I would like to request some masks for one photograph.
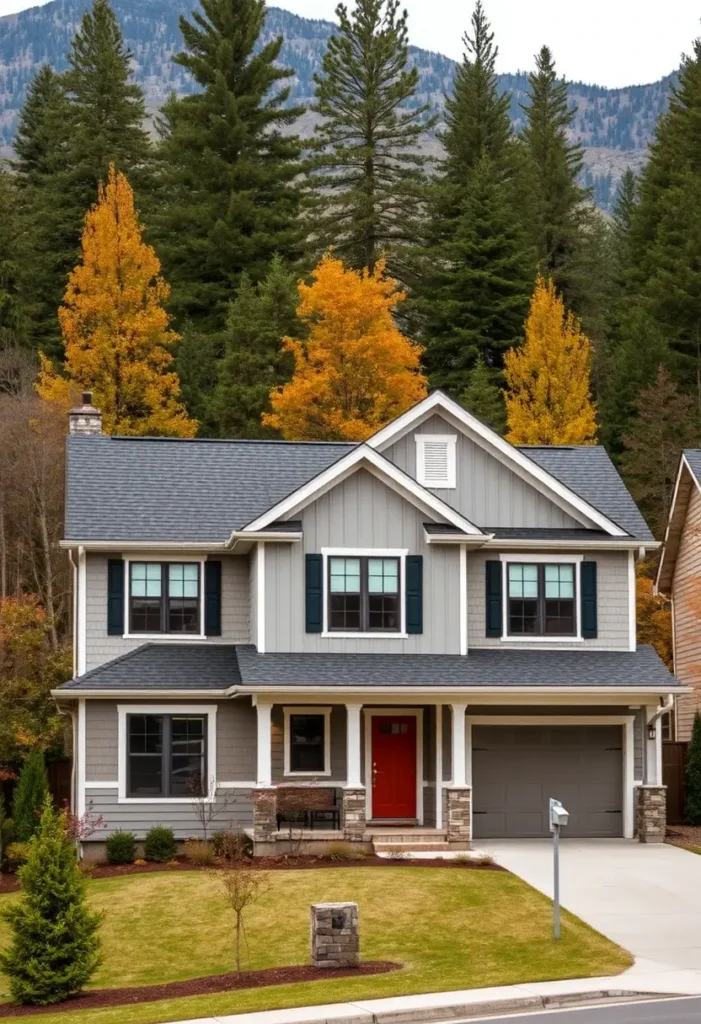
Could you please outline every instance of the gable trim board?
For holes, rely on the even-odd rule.
[[[238,531],[238,537],[261,530],[268,525],[286,516],[292,516],[307,505],[316,500],[359,468],[364,468],[423,511],[440,517],[474,538],[486,541],[488,536],[444,502],[373,449],[364,443],[339,460],[246,526],[243,531]]]
[[[365,444],[378,451],[388,445],[415,425],[432,411],[437,410],[449,415],[472,434],[498,459],[556,503],[567,512],[574,510],[614,537],[630,537],[628,533],[597,509],[540,467],[442,392],[436,391],[374,435]]]
[[[664,540],[664,545],[655,581],[655,591],[666,595],[670,593],[673,582],[677,556],[686,519],[690,493],[694,486],[701,494],[701,482],[689,463],[687,452],[683,451],[680,458]]]

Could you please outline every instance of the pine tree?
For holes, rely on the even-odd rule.
[[[212,400],[209,418],[214,424],[215,436],[252,438],[269,437],[274,432],[262,425],[261,416],[270,409],[269,392],[290,379],[293,369],[293,356],[282,348],[282,336],[300,336],[301,325],[297,317],[297,275],[276,256],[265,279],[255,286],[244,273],[235,301],[231,302],[225,335],[225,354],[219,370],[217,386]]]
[[[14,794],[12,808],[12,820],[17,841],[28,842],[39,827],[39,817],[48,795],[48,782],[43,753],[38,747],[34,747],[24,762]]]
[[[488,156],[483,156],[471,172],[457,216],[452,218],[439,242],[428,251],[419,305],[425,317],[426,346],[423,359],[432,387],[444,388],[456,397],[468,386],[471,371],[480,357],[490,368],[501,370],[505,351],[520,340],[535,276],[534,254],[512,206],[513,193]]]
[[[585,201],[590,195],[576,183],[583,166],[582,145],[569,141],[568,131],[576,115],[576,108],[569,108],[566,81],[557,79],[553,57],[549,49],[544,46],[536,57],[536,71],[529,75],[528,103],[522,106],[526,120],[523,136],[528,155],[529,170],[533,186],[533,229],[540,269],[543,276],[552,280],[568,306],[573,305],[572,266],[578,244],[578,237],[587,214]]]
[[[691,396],[682,394],[668,371],[660,366],[653,382],[640,393],[634,405],[637,415],[624,439],[624,450],[621,460],[621,469],[628,487],[656,537],[662,537],[667,523],[681,450],[687,447],[697,447],[699,440],[698,421],[694,414],[694,401]]]
[[[97,203],[86,217],[82,246],[82,260],[73,270],[59,315],[65,344],[65,377],[59,377],[44,357],[38,387],[40,397],[68,405],[75,390],[91,390],[102,411],[107,433],[194,436],[198,423],[188,418],[179,399],[180,389],[178,375],[171,370],[173,359],[170,349],[180,338],[168,328],[169,317],[164,307],[170,290],[160,274],[160,263],[153,248],[143,242],[132,191],[125,176],[110,166],[107,187],[100,186]]]
[[[505,429],[506,413],[503,392],[495,382],[495,374],[489,370],[480,356],[468,378],[468,384],[460,398],[461,404],[471,413],[498,433],[503,434]]]
[[[25,301],[22,291],[22,241],[18,207],[19,196],[15,177],[0,164],[0,352],[27,343],[27,331]]]
[[[3,912],[12,932],[11,944],[0,956],[0,967],[8,976],[12,997],[19,1003],[37,1005],[57,1003],[79,992],[89,982],[100,961],[98,930],[101,918],[87,908],[85,891],[86,883],[79,869],[75,845],[67,835],[64,814],[53,808],[48,796],[44,803],[38,830],[31,844],[28,862],[19,870],[23,897]]]
[[[596,436],[595,408],[591,400],[590,376],[591,366],[591,346],[578,321],[565,307],[552,282],[538,278],[525,328],[525,342],[520,348],[510,350],[505,356],[506,400],[508,431],[507,439],[513,444],[538,445],[593,444]]]
[[[690,825],[697,826],[701,825],[701,714],[697,709],[695,713],[691,739],[687,751],[685,765],[685,814],[686,822]]]
[[[284,337],[283,348],[294,356],[295,370],[291,380],[271,393],[272,412],[263,415],[263,424],[281,432],[287,440],[345,440],[362,441],[426,396],[426,381],[419,371],[420,349],[398,330],[393,313],[406,296],[397,289],[397,281],[384,276],[384,260],[378,260],[373,273],[345,268],[340,260],[327,255],[314,270],[311,285],[300,281],[298,315],[309,337],[305,340]]]
[[[418,83],[418,68],[409,68],[407,16],[399,13],[399,0],[359,0],[350,15],[344,3],[335,8],[340,28],[329,38],[320,75],[315,75],[316,102],[313,108],[323,119],[316,127],[315,153],[311,184],[316,193],[310,226],[315,246],[321,253],[330,246],[348,265],[373,271],[377,261],[384,252],[391,273],[406,283],[406,248],[421,240],[423,229],[420,216],[425,188],[422,170],[426,159],[416,151],[422,136],[436,121],[427,117],[429,106],[417,106],[413,101]]]

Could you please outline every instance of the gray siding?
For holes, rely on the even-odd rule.
[[[146,641],[142,638],[128,639],[107,635],[107,555],[88,554],[86,566],[87,590],[87,622],[86,671],[93,669],[140,646]],[[249,643],[249,579],[248,558],[244,556],[223,556],[222,560],[222,635],[206,641],[212,643]],[[171,555],[163,560],[177,560]]]
[[[563,642],[556,644],[548,642],[548,649],[555,647],[559,649],[629,649],[628,586],[628,552],[607,552],[601,551],[587,558],[597,563],[598,638],[572,643]],[[468,647],[506,647],[500,638],[485,637],[485,562],[490,559],[499,559],[499,552],[476,551],[468,554]],[[507,644],[510,649],[532,649],[535,644],[528,642],[521,644],[511,641]],[[527,561],[529,555],[524,553],[523,560]]]
[[[119,804],[116,790],[104,791],[97,790],[86,793],[91,812],[102,817],[106,825],[90,838],[95,842],[102,842],[116,830],[133,831],[138,839],[143,839],[150,828],[156,825],[165,825],[172,828],[178,840],[203,835],[203,831],[193,808],[188,804]],[[253,826],[253,809],[248,788],[234,790],[218,791],[223,811],[211,823],[208,829],[209,836],[216,831],[224,829],[240,829]]]
[[[302,652],[433,653],[459,654],[459,556],[458,549],[426,545],[422,523],[431,519],[368,472],[360,470],[302,511],[304,539],[299,545],[266,545],[266,650],[271,651]],[[323,638],[320,634],[305,634],[305,553],[319,553],[323,547],[408,549],[410,554],[421,554],[424,558],[424,633],[404,639]]]
[[[440,416],[433,415],[381,453],[412,477],[416,479],[416,434],[457,434],[457,489],[436,489],[432,491],[479,527],[575,528],[593,524],[574,519],[486,450]]]

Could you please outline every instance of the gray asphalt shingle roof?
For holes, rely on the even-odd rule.
[[[518,449],[534,462],[549,473],[622,528],[634,538],[644,540],[654,539],[637,506],[629,493],[605,449],[601,446],[568,446],[538,447],[522,446]]]
[[[251,645],[159,644],[150,643],[65,685],[64,689],[86,691],[102,689],[186,690],[223,689],[232,686],[300,686],[402,686],[419,690],[442,686],[489,687],[540,686],[638,686],[667,691],[679,686],[651,646],[640,645],[636,652],[473,650],[465,657],[456,655],[259,653]]]
[[[682,452],[685,457],[691,471],[695,476],[697,483],[701,484],[701,449],[686,449]]]

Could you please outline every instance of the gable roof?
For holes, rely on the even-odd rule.
[[[669,517],[666,529],[663,549],[655,583],[656,590],[668,595],[672,587],[677,556],[684,530],[689,502],[694,487],[701,491],[701,449],[686,449],[681,454]]]

